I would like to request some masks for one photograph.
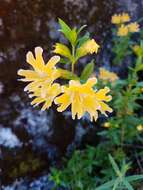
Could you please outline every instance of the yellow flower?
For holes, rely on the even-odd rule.
[[[134,23],[131,23],[127,25],[128,27],[129,32],[133,32],[131,33],[135,32],[139,32],[140,28],[138,23],[136,22],[132,22]]]
[[[53,52],[62,56],[64,56],[70,59],[72,59],[72,56],[70,51],[68,47],[63,44],[59,43],[56,43],[55,48]]]
[[[105,122],[103,125],[103,127],[108,128],[110,127],[110,123],[109,122]]]
[[[138,131],[143,131],[143,125],[138,125],[137,128]]]
[[[106,104],[104,103],[110,101],[112,97],[106,94],[110,91],[108,87],[103,88],[105,89],[100,89],[99,91],[95,91],[93,90],[93,86],[96,84],[97,80],[96,78],[89,78],[85,84],[82,84],[78,81],[72,80],[69,82],[69,87],[63,86],[62,90],[63,94],[55,99],[55,103],[59,105],[58,109],[56,109],[60,112],[64,111],[65,110],[71,105],[72,118],[75,119],[76,115],[79,120],[87,111],[89,114],[92,122],[94,118],[95,122],[96,121],[98,117],[98,112],[96,111],[100,111],[103,114],[107,116],[105,111],[112,112],[112,109]]]
[[[120,24],[121,22],[121,14],[116,14],[112,16],[111,22],[114,24]]]
[[[37,106],[38,105],[42,103],[43,105],[43,106],[41,110],[44,110],[49,108],[50,107],[51,107],[53,100],[54,102],[55,97],[57,97],[61,92],[61,87],[58,83],[54,83],[54,84],[47,86],[46,85],[43,92],[45,93],[41,93],[41,89],[39,88],[32,93],[28,95],[30,96],[28,97],[34,98],[32,102],[31,101],[31,105]]]
[[[77,49],[77,56],[76,54],[77,58],[78,58],[82,57],[88,54],[90,54],[97,53],[100,46],[98,45],[94,39],[92,39],[87,41],[82,45],[81,46],[81,47]]]
[[[35,50],[35,59],[34,57],[32,53],[33,52],[28,52],[27,55],[27,62],[34,68],[31,70],[26,70],[20,69],[17,74],[26,78],[19,79],[22,81],[26,82],[30,82],[25,88],[24,90],[27,91],[31,91],[33,92],[39,88],[43,89],[45,86],[50,85],[59,77],[60,77],[60,72],[56,69],[55,65],[60,61],[60,57],[58,56],[54,56],[49,60],[47,64],[45,64],[45,63],[42,56],[43,50],[41,47],[36,47]]]
[[[118,28],[117,35],[120,36],[127,36],[129,31],[127,26],[123,25],[122,25]]]
[[[129,22],[130,21],[130,17],[128,13],[122,13],[121,16],[121,23]]]
[[[114,82],[119,79],[118,78],[118,77],[116,73],[112,72],[109,71],[104,68],[100,68],[99,71],[99,79],[107,81]]]
[[[85,43],[83,49],[84,47],[86,52],[91,54],[96,53],[98,52],[99,46],[94,39],[90,40],[89,40]]]

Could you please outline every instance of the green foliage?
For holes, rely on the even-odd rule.
[[[123,37],[119,37],[115,36],[113,41],[114,45],[114,47],[112,48],[114,55],[115,56],[113,60],[113,64],[117,65],[122,63],[123,59],[128,55],[131,53],[130,48],[130,35]]]
[[[51,180],[55,180],[54,181],[57,187],[59,186],[66,187],[70,189],[75,189],[80,190],[84,189],[89,190],[93,189],[95,186],[95,177],[92,177],[92,175],[95,159],[95,149],[92,147],[87,147],[89,148],[84,151],[75,151],[72,156],[70,160],[67,163],[66,167],[64,167],[62,171],[55,169],[55,168],[51,170]]]
[[[72,45],[75,45],[76,43],[77,37],[77,33],[76,28],[71,29],[63,20],[59,18],[59,23],[61,27],[60,31],[64,34],[66,38],[70,41]]]
[[[53,168],[52,167],[50,179],[55,181],[55,187],[65,187],[69,189],[86,190],[113,190],[121,189],[121,190],[125,189],[130,190],[134,189],[133,182],[139,180],[143,179],[143,175],[136,175],[128,176],[127,173],[130,168],[130,164],[126,164],[124,159],[122,162],[121,169],[119,167],[112,156],[110,154],[109,156],[109,160],[107,160],[107,163],[108,167],[112,166],[110,173],[113,174],[109,177],[109,181],[105,183],[101,183],[103,181],[98,178],[97,174],[100,174],[99,168],[97,173],[96,167],[99,166],[103,168],[104,166],[105,165],[100,165],[97,161],[98,152],[97,152],[96,148],[88,146],[84,151],[75,151],[72,156],[70,160],[68,161],[66,166],[61,170],[60,170]],[[108,175],[109,176],[109,173],[104,173],[104,175]]]
[[[80,151],[75,151],[70,159],[64,162],[64,166],[61,170],[53,168],[51,170],[51,179],[54,180],[56,187],[65,187],[69,189],[84,190],[130,190],[137,189],[138,186],[143,179],[143,175],[137,175],[143,173],[142,162],[141,158],[143,155],[143,128],[140,131],[136,128],[141,125],[143,127],[143,116],[142,112],[143,98],[143,82],[141,77],[143,70],[143,32],[140,31],[138,43],[132,39],[132,34],[122,37],[118,37],[114,35],[113,42],[112,52],[114,56],[112,62],[115,67],[125,62],[125,57],[130,56],[132,62],[128,65],[127,76],[119,79],[114,82],[110,82],[100,79],[100,81],[96,87],[100,89],[105,85],[110,87],[113,99],[112,98],[111,106],[114,111],[113,115],[108,120],[109,128],[101,128],[100,132],[97,133],[100,140],[96,147],[88,147],[84,150]],[[69,39],[72,48],[73,64],[75,64],[84,54],[81,47],[90,39],[89,33],[79,37],[79,33],[86,27],[84,25],[81,29],[75,30],[77,33],[77,38],[73,47],[73,42]],[[79,80],[85,82],[91,75],[94,69],[94,63],[88,63],[81,73]],[[103,122],[98,124],[104,126]],[[64,33],[70,29],[65,29]],[[108,156],[109,152],[113,155]],[[68,77],[72,75],[69,73]],[[133,47],[137,44],[136,48]],[[63,25],[62,30],[63,32]]]
[[[84,28],[85,30],[86,25],[84,25],[78,29],[76,28],[71,28],[61,19],[59,19],[60,28],[60,32],[62,32],[69,43],[70,44],[64,44],[58,43],[55,45],[55,49],[56,49],[54,52],[62,56],[61,63],[65,63],[63,64],[69,63],[67,64],[71,63],[71,69],[74,74],[74,65],[79,62],[78,61],[80,58],[88,54],[83,51],[84,50],[83,48],[81,52],[81,48],[82,46],[86,41],[90,40],[90,36],[88,32],[86,34],[82,35],[81,34],[81,30],[82,32]]]
[[[125,163],[124,159],[122,163],[121,169],[119,169],[119,168],[113,157],[110,155],[109,154],[109,159],[113,169],[117,177],[106,183],[105,183],[102,185],[96,188],[96,190],[106,190],[110,189],[114,190],[118,189],[123,190],[121,189],[134,190],[133,185],[132,187],[131,183],[137,180],[139,180],[143,179],[143,175],[138,175],[126,176],[126,174],[128,170],[130,167],[130,165]]]
[[[88,81],[86,80],[90,77],[94,70],[94,62],[92,61],[91,63],[87,64],[83,71],[82,72],[80,78],[82,81]]]

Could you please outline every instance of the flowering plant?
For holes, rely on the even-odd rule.
[[[79,29],[75,28],[70,28],[63,20],[59,19],[60,29],[61,33],[63,33],[68,42],[66,45],[62,43],[56,43],[54,47],[53,53],[58,55],[54,55],[46,64],[42,56],[43,50],[41,47],[35,47],[35,58],[31,51],[28,51],[26,60],[32,67],[32,69],[26,70],[20,69],[17,74],[25,78],[19,80],[30,83],[23,89],[28,92],[30,98],[34,98],[31,104],[36,106],[43,103],[42,110],[45,110],[51,107],[54,102],[58,106],[57,111],[61,112],[65,110],[71,105],[72,118],[75,119],[77,114],[77,118],[80,119],[86,112],[89,113],[91,121],[95,120],[96,121],[98,117],[98,111],[107,116],[106,112],[112,112],[112,109],[105,103],[111,101],[111,96],[106,94],[111,90],[107,86],[102,89],[97,90],[96,86],[97,80],[95,77],[90,77],[94,69],[94,63],[92,62],[86,65],[80,76],[77,76],[75,72],[75,65],[79,63],[79,59],[89,54],[98,53],[99,46],[94,39],[90,38],[89,33],[82,36],[80,35],[85,26],[83,26]],[[56,66],[58,62],[71,65],[71,71],[65,69],[57,68]],[[65,85],[61,85],[57,79],[62,78],[68,80],[68,81]]]
[[[117,14],[113,15],[111,21],[112,23],[115,27],[113,31],[114,36],[113,41],[114,45],[113,50],[115,57],[113,61],[114,64],[120,64],[125,57],[130,54],[131,54],[132,44],[131,45],[132,36],[133,34],[138,33],[139,33],[140,29],[140,24],[139,26],[138,22],[131,22],[131,18],[129,14],[127,13],[119,13],[121,14]]]

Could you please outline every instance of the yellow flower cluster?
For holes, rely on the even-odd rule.
[[[121,24],[127,22],[131,21],[130,20],[130,17],[128,13],[123,13],[121,14],[116,14],[112,16],[111,22],[114,24]]]
[[[138,125],[137,128],[138,131],[143,131],[143,125]]]
[[[28,52],[27,55],[27,62],[34,68],[31,70],[26,70],[20,69],[17,74],[26,78],[22,78],[21,81],[27,82],[31,82],[25,87],[25,89],[23,90],[28,91],[30,97],[34,97],[35,98],[32,102],[31,104],[36,106],[37,105],[41,104],[39,103],[44,103],[42,110],[46,110],[45,109],[50,107],[54,98],[61,92],[60,87],[60,85],[56,83],[53,83],[56,79],[60,77],[60,72],[56,69],[55,65],[60,61],[60,57],[58,56],[54,56],[49,60],[47,64],[45,64],[45,63],[42,56],[43,50],[41,47],[36,47],[35,50],[35,59],[34,57],[32,53],[33,52]]]
[[[124,13],[120,14],[116,14],[112,16],[111,22],[114,24],[118,25],[118,29],[117,34],[119,36],[126,36],[130,33],[139,32],[140,28],[138,23],[136,22],[132,22],[128,24],[125,24],[125,23],[130,21],[131,19],[128,13]]]
[[[99,77],[98,78],[102,80],[107,81],[114,82],[119,79],[116,73],[112,72],[109,71],[104,68],[100,68],[99,71]]]
[[[127,36],[129,32],[130,33],[139,32],[140,28],[139,29],[139,24],[135,22],[134,22],[132,23],[131,23],[127,25],[122,24],[118,29],[117,34],[119,36]]]
[[[23,77],[20,81],[29,82],[29,84],[25,87],[25,91],[28,91],[29,97],[33,98],[32,105],[36,106],[43,103],[42,110],[48,109],[51,106],[53,102],[59,106],[57,110],[61,112],[67,109],[71,105],[72,118],[75,119],[76,115],[79,120],[86,112],[90,114],[91,121],[95,120],[96,121],[98,117],[98,111],[107,116],[105,112],[112,112],[112,109],[105,103],[111,101],[111,96],[106,94],[110,91],[108,87],[98,90],[94,90],[93,88],[97,81],[97,79],[93,77],[88,79],[86,83],[82,84],[76,80],[70,80],[68,86],[62,86],[54,81],[61,76],[60,69],[58,69],[54,66],[60,61],[60,56],[53,56],[46,65],[44,61],[42,55],[43,51],[41,47],[37,47],[35,50],[35,58],[31,51],[27,53],[27,62],[34,68],[30,70],[26,70],[20,69],[17,74]]]
[[[107,116],[105,111],[112,112],[112,109],[104,102],[108,102],[111,100],[111,96],[107,95],[106,94],[110,91],[108,87],[105,87],[105,88],[98,91],[94,91],[92,87],[96,84],[97,80],[96,78],[89,78],[85,84],[81,84],[79,81],[71,80],[69,83],[69,87],[64,86],[62,89],[62,92],[63,94],[55,99],[55,102],[58,106],[59,104],[58,111],[61,112],[65,110],[65,109],[71,105],[72,118],[75,119],[76,115],[79,120],[87,111],[89,113],[91,120],[92,122],[94,118],[95,122],[96,121],[98,117],[98,112],[96,111],[100,111],[103,114]]]

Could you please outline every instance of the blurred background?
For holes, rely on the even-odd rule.
[[[96,144],[97,139],[93,129],[94,123],[90,123],[86,117],[80,122],[71,120],[70,112],[66,112],[58,114],[54,108],[41,113],[40,108],[34,108],[30,105],[30,101],[23,90],[24,84],[18,81],[17,70],[20,68],[27,68],[25,57],[28,50],[33,51],[36,46],[41,46],[44,50],[44,57],[47,61],[52,54],[51,50],[55,42],[64,40],[58,30],[59,26],[56,19],[61,18],[71,26],[79,26],[87,24],[87,28],[93,37],[101,46],[104,50],[96,56],[96,61],[97,65],[110,64],[110,56],[109,56],[111,40],[111,16],[116,13],[124,11],[129,13],[135,19],[143,17],[143,0],[55,0],[0,0],[0,189],[7,190],[27,190],[31,189],[36,190],[42,189],[46,190],[51,189],[51,182],[48,183],[47,177],[50,166],[55,165],[60,166],[62,157],[69,153],[76,146],[84,146],[85,142],[90,144]],[[87,126],[91,129],[87,131]],[[72,127],[76,125],[79,128]]]

